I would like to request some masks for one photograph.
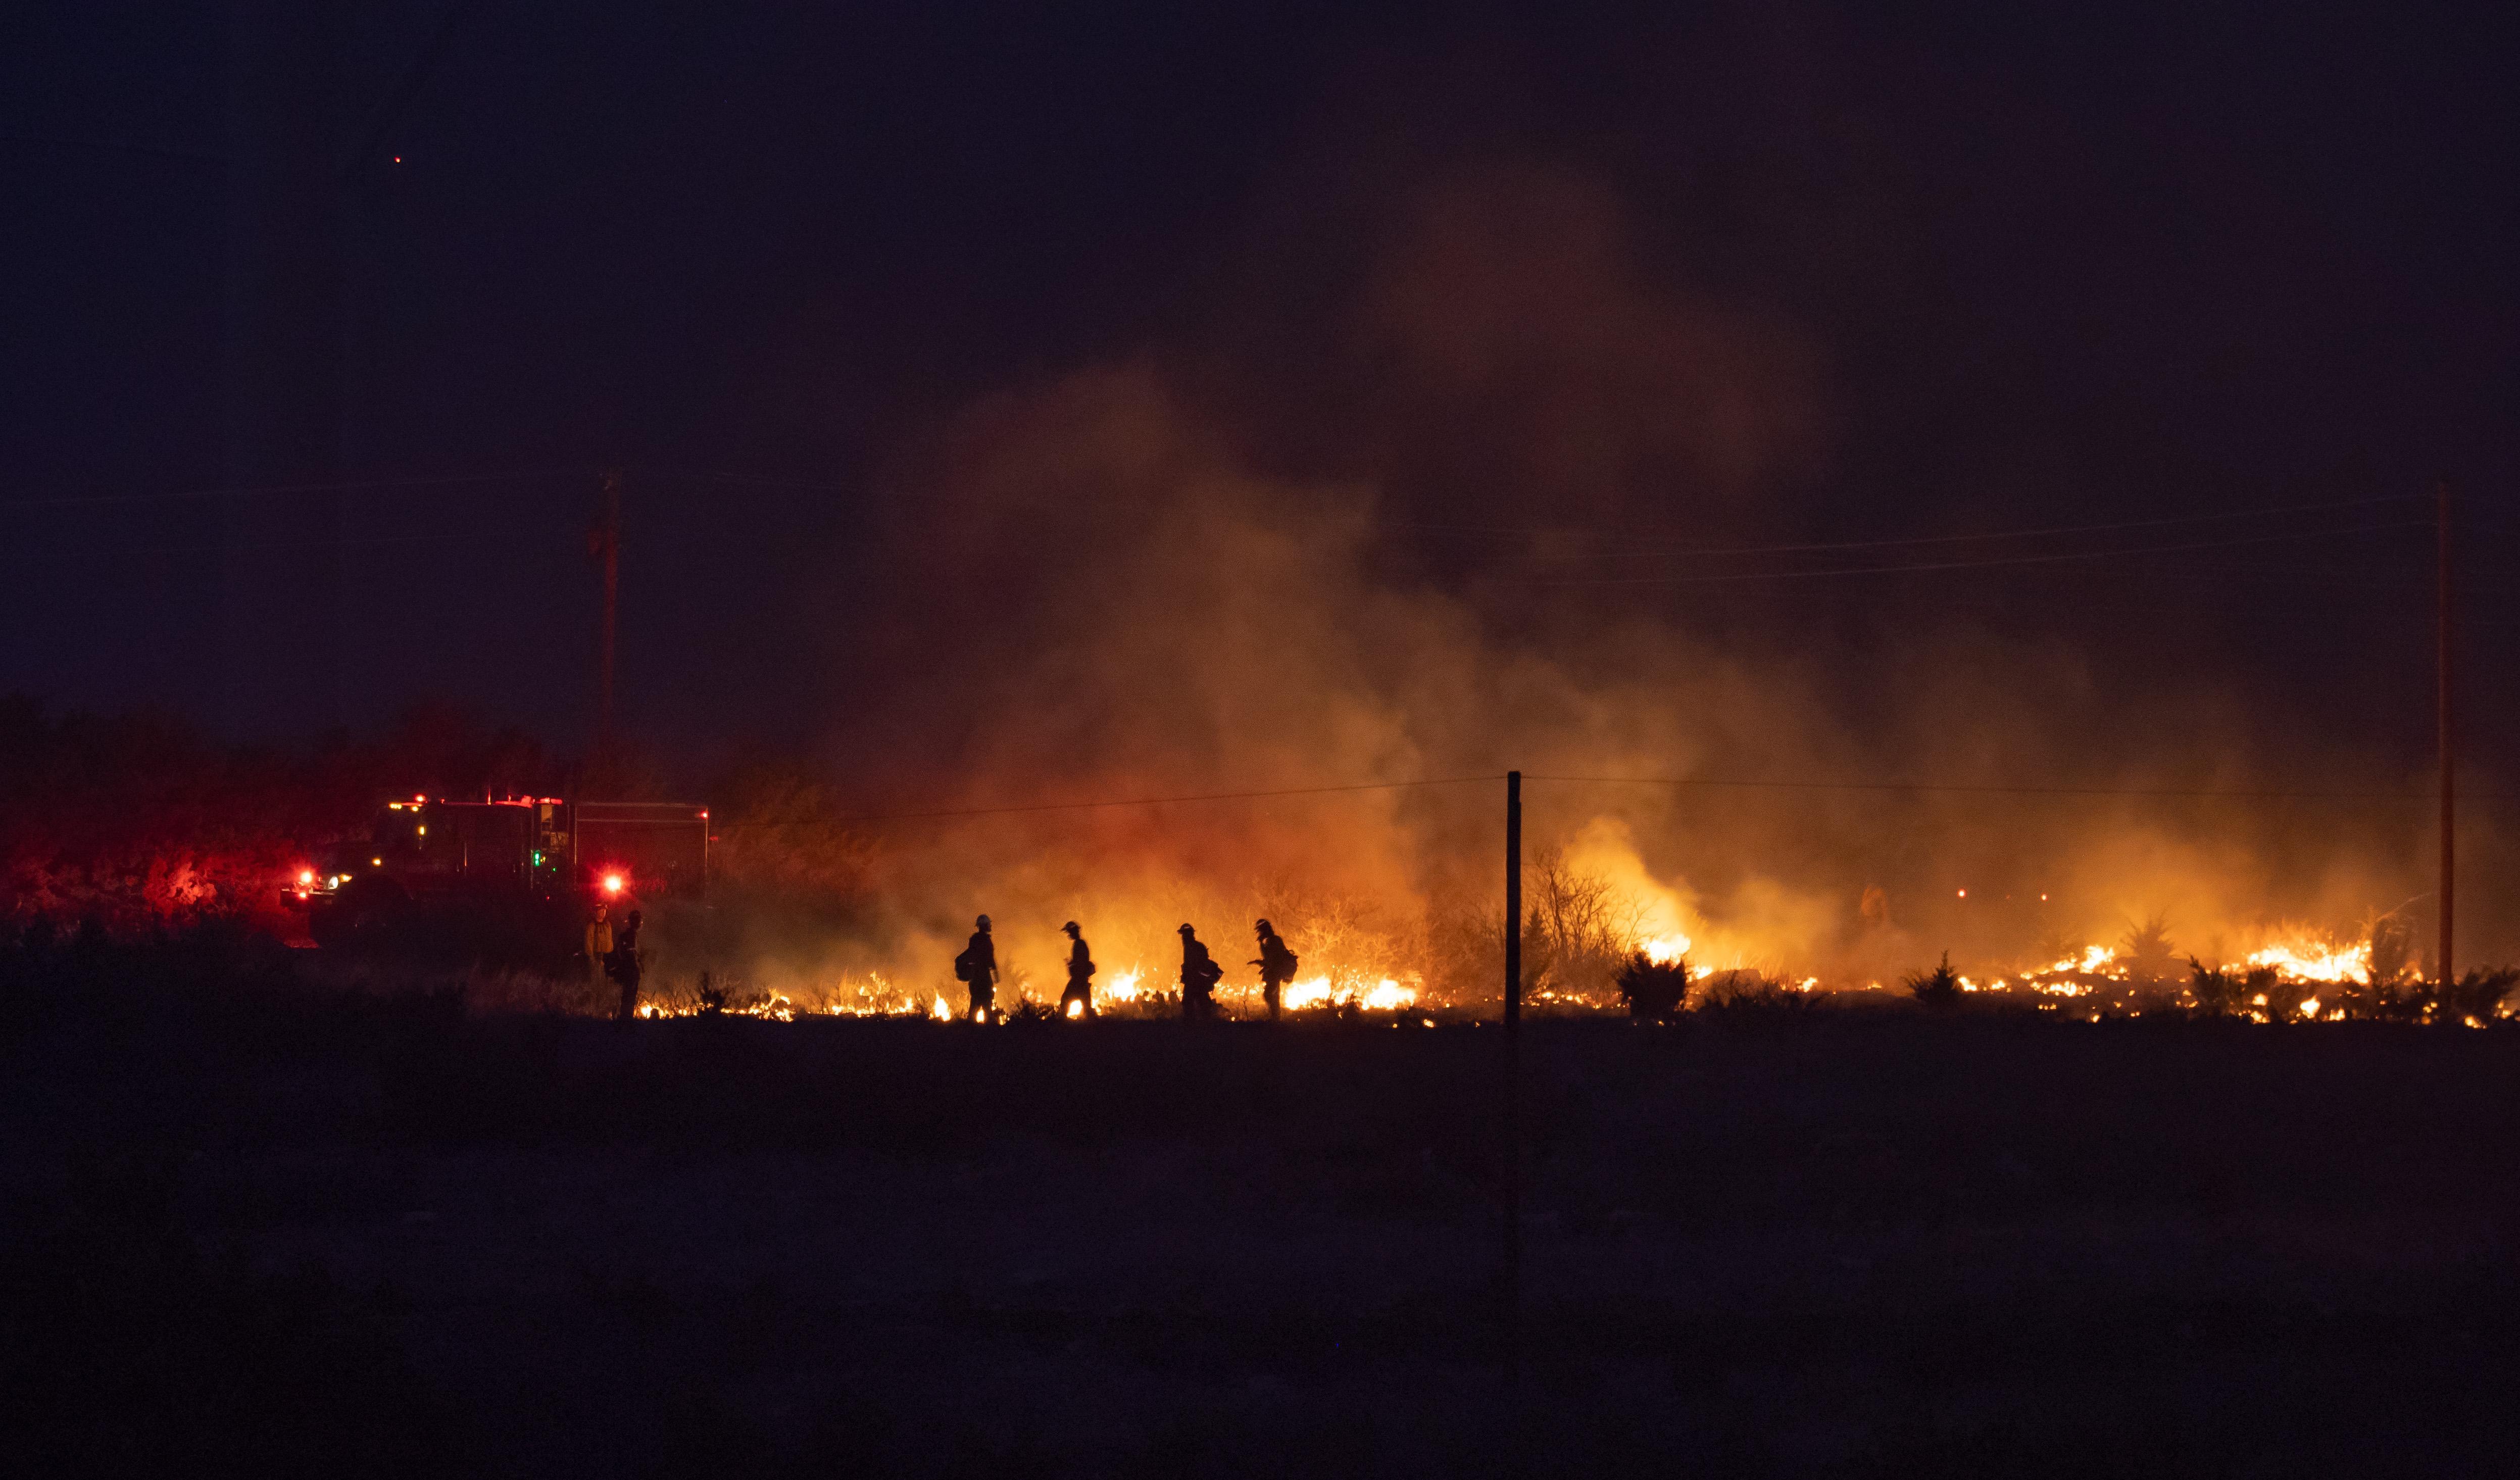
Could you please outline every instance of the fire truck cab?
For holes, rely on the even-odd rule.
[[[598,901],[625,904],[705,898],[708,863],[708,810],[681,803],[571,801],[547,797],[461,800],[420,794],[381,805],[364,838],[350,838],[299,874],[292,891],[308,913],[308,932],[320,947],[554,966],[574,951],[586,917]]]

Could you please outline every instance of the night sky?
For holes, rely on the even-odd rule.
[[[2513,20],[2508,9],[2093,7],[1548,6],[667,6],[351,4],[335,34],[294,35],[287,5],[236,35],[222,5],[94,3],[17,6],[0,27],[0,435],[11,527],[0,598],[0,684],[65,707],[170,706],[229,735],[293,741],[445,697],[575,748],[589,730],[596,580],[583,548],[601,468],[625,469],[624,726],[685,777],[760,747],[845,749],[866,715],[917,704],[922,675],[983,660],[974,630],[1027,619],[1027,561],[1091,565],[1101,525],[1053,502],[1004,523],[1017,556],[957,568],[904,554],[925,519],[1002,517],[945,495],[970,416],[1095,366],[1151,366],[1244,468],[1290,484],[1369,491],[1374,582],[1462,595],[1499,630],[1546,651],[1618,613],[1846,667],[1852,711],[1883,652],[1974,631],[2036,639],[2123,710],[2201,693],[2366,752],[2383,785],[2423,764],[2431,739],[2431,487],[2447,473],[2460,497],[2471,725],[2507,734],[2515,390]],[[2315,504],[2336,509],[2022,542],[1621,563],[1633,550],[1849,542],[2152,520]],[[2115,560],[1803,579],[1620,585],[1608,578],[1964,561],[2106,548],[2111,541],[2216,547]],[[332,482],[341,490],[169,496]]]

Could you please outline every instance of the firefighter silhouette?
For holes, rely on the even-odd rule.
[[[1061,996],[1059,1010],[1062,1016],[1071,1019],[1089,1019],[1095,1016],[1091,984],[1096,968],[1078,923],[1070,919],[1061,928],[1071,941],[1067,966],[1067,981]]]
[[[1254,923],[1260,956],[1249,964],[1261,968],[1264,1001],[1269,1017],[1274,1021],[1281,1015],[1283,985],[1294,978],[1298,965],[1298,959],[1287,947],[1267,919],[1261,919]]]
[[[596,986],[601,987],[608,961],[614,947],[614,929],[608,914],[608,907],[601,900],[595,903],[584,932],[583,948],[588,965],[589,981]]]
[[[1185,923],[1179,929],[1183,944],[1183,962],[1180,974],[1185,1021],[1202,1021],[1211,1019],[1217,1014],[1212,991],[1224,970],[1214,962],[1206,946],[1196,939],[1192,925]]]
[[[619,1018],[627,1022],[636,1015],[642,972],[638,942],[645,912],[634,909],[629,911],[614,934],[614,945],[605,959],[606,968],[619,986]]]
[[[976,918],[975,928],[966,949],[955,961],[956,977],[968,984],[969,993],[969,1020],[986,1024],[994,1018],[994,987],[998,973],[989,916],[982,915]]]

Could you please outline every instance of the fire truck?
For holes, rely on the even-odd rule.
[[[417,794],[382,804],[367,830],[301,868],[288,890],[308,916],[308,935],[327,952],[378,954],[558,969],[581,948],[583,926],[598,902],[624,908],[705,899],[709,857],[709,814],[704,807],[679,803],[577,801],[547,797],[457,799]]]

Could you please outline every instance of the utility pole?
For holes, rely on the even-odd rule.
[[[1521,1139],[1519,1125],[1519,1039],[1521,1012],[1521,773],[1510,770],[1507,776],[1507,840],[1504,1031],[1505,1047],[1503,1200],[1505,1264],[1501,1295],[1508,1423],[1514,1426],[1514,1444],[1519,1445],[1521,1217],[1520,1213]]]
[[[589,534],[589,552],[602,567],[602,602],[598,673],[598,714],[596,749],[599,756],[608,758],[613,747],[620,505],[622,473],[617,469],[603,472],[600,523]]]
[[[2437,724],[2439,783],[2439,848],[2437,976],[2444,1013],[2450,1011],[2450,993],[2455,981],[2452,960],[2454,885],[2454,847],[2452,685],[2452,579],[2450,482],[2444,477],[2437,487]]]

